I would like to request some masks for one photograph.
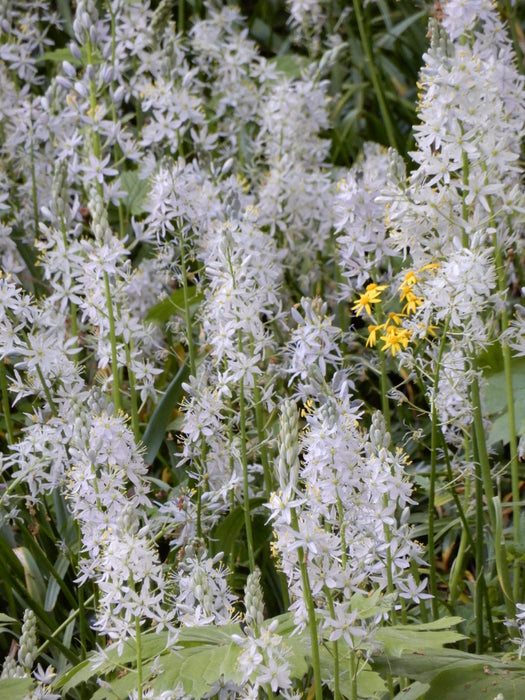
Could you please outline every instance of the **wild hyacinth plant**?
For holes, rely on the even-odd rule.
[[[499,698],[518,697],[525,689],[525,594],[522,492],[525,430],[523,273],[525,93],[519,6],[511,2],[445,0],[430,13],[407,2],[290,1],[237,7],[218,0],[115,0],[59,2],[16,0],[0,4],[0,389],[2,394],[0,487],[1,697],[70,699],[277,698],[457,698],[476,692]]]

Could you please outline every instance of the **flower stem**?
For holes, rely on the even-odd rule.
[[[255,569],[255,560],[249,498],[248,467],[247,446],[246,421],[246,410],[244,390],[244,380],[242,377],[239,382],[239,407],[240,419],[241,441],[241,456],[243,471],[243,490],[244,512],[245,525],[249,560],[249,568],[252,573]]]
[[[362,2],[359,0],[353,0],[353,5],[362,45],[364,49],[367,65],[372,82],[386,132],[388,140],[390,146],[397,148],[397,142],[390,114],[386,104],[383,88],[377,71],[370,39],[371,33],[367,29],[362,10]]]
[[[135,618],[136,644],[136,650],[137,672],[137,700],[143,700],[143,684],[142,661],[141,633],[140,619],[137,615]]]
[[[430,591],[433,597],[431,603],[432,611],[432,615],[435,620],[439,618],[438,608],[437,587],[437,577],[435,555],[434,525],[435,519],[435,496],[438,441],[440,429],[439,427],[436,406],[436,402],[442,358],[444,353],[449,321],[448,315],[444,326],[435,369],[434,377],[431,416],[431,467],[429,493],[428,518],[428,552],[430,567],[429,575],[430,587]]]
[[[121,409],[120,382],[118,366],[117,349],[115,326],[115,319],[108,272],[104,271],[104,278],[109,325],[111,348],[111,362],[113,382],[112,391],[113,391],[114,413],[117,414]]]
[[[187,277],[186,254],[185,256],[184,238],[182,232],[179,232],[179,238],[182,280],[183,289],[185,321],[186,325],[188,347],[188,351],[190,359],[190,372],[194,377],[196,373],[196,353],[193,338],[191,313]]]
[[[306,559],[306,555],[302,547],[298,547],[297,552],[302,582],[303,593],[308,614],[312,659],[314,682],[315,700],[322,700],[323,696],[322,688],[321,671],[318,636],[317,623],[315,612],[315,605],[312,594],[309,580]],[[297,515],[293,507],[291,510],[291,523],[293,528],[296,532],[300,532]]]
[[[2,395],[2,399],[3,413],[6,425],[7,439],[8,446],[14,444],[14,436],[8,390],[5,364],[5,360],[0,360],[0,384]]]

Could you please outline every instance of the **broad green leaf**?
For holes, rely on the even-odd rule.
[[[462,621],[462,618],[454,617],[447,617],[433,622],[420,625],[401,625],[380,628],[376,634],[376,639],[383,644],[384,653],[389,656],[400,656],[407,651],[418,652],[422,650],[439,649],[446,644],[455,643],[464,639],[464,635],[451,630],[445,629]]]
[[[178,683],[182,682],[185,692],[196,698],[202,698],[221,678],[238,683],[242,680],[242,675],[236,666],[242,649],[230,640],[228,644],[207,645],[199,647],[193,647],[171,652],[170,656],[163,659],[164,671],[153,684],[157,694],[164,690],[173,689]]]
[[[483,697],[494,698],[500,693],[505,700],[521,700],[525,695],[525,668],[520,672],[509,673],[507,669],[494,668],[481,664],[474,667],[450,669],[444,670],[433,679],[430,689],[425,696],[426,700],[464,700],[468,698]]]
[[[454,649],[443,648],[441,649],[429,649],[409,652],[402,655],[388,655],[382,654],[374,658],[374,667],[383,674],[389,674],[401,676],[427,683],[432,683],[437,676],[443,672],[455,670],[465,673],[470,669],[485,671],[500,673],[504,675],[514,674],[517,679],[525,674],[525,663],[506,662],[493,656],[471,654]]]
[[[278,71],[282,72],[289,78],[299,78],[303,70],[308,64],[307,58],[292,54],[283,54],[270,59],[270,63],[274,63]]]
[[[412,630],[416,629],[421,631],[426,630],[439,630],[446,629],[452,626],[460,624],[464,621],[462,617],[458,616],[449,616],[425,623],[414,625],[396,625],[396,629],[405,630]]]
[[[146,179],[141,179],[136,171],[123,171],[120,176],[120,181],[124,190],[127,192],[127,196],[123,199],[123,203],[131,214],[135,216],[140,214],[144,211],[143,206],[146,200],[150,190],[150,182]]]
[[[91,700],[127,700],[131,692],[137,689],[137,674],[135,670],[124,672],[116,678],[109,681],[99,681],[101,686],[93,695]],[[149,679],[146,674],[144,680]]]
[[[33,680],[30,678],[6,678],[4,679],[0,679],[0,697],[6,700],[22,700],[26,698],[33,686]]]
[[[508,407],[508,398],[506,388],[505,372],[502,370],[497,372],[484,375],[487,382],[484,394],[484,407],[488,414],[493,417],[493,421],[488,438],[490,445],[502,441],[506,444],[510,441]],[[525,358],[514,358],[511,363],[513,392],[516,416],[516,428],[518,436],[525,436]]]
[[[75,58],[72,53],[70,49],[66,47],[59,47],[59,48],[49,51],[44,52],[38,59],[39,62],[43,62],[62,63],[63,61],[67,61],[72,64],[80,65],[81,61]]]
[[[402,689],[394,698],[394,700],[416,700],[427,697],[426,693],[431,688],[430,684],[429,684],[416,681],[407,687]]]

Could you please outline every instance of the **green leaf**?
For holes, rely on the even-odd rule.
[[[54,609],[60,588],[59,581],[52,576],[49,581],[45,596],[44,609],[49,612]],[[70,563],[69,559],[61,551],[54,566],[57,575],[58,575],[62,581],[69,567]]]
[[[27,590],[31,598],[36,601],[39,605],[43,604],[46,592],[46,586],[44,580],[32,554],[26,547],[21,546],[14,549],[13,551],[22,565],[24,572],[25,582]]]
[[[43,62],[62,63],[63,61],[67,61],[72,64],[81,65],[81,61],[75,58],[72,53],[70,49],[66,47],[60,47],[53,50],[44,52],[38,59],[39,62]]]
[[[505,373],[501,371],[490,373],[485,375],[487,383],[484,394],[484,407],[488,414],[493,417],[493,421],[488,438],[489,444],[493,445],[499,441],[508,444],[510,440],[509,421]],[[511,362],[512,383],[516,417],[517,415],[516,428],[518,436],[525,436],[525,358],[515,358]]]
[[[180,315],[184,314],[184,289],[181,287],[173,292],[170,296],[163,299],[149,310],[146,316],[146,321],[153,321],[163,323],[169,320],[170,317],[177,313]],[[192,316],[204,298],[203,292],[198,292],[197,286],[188,286],[187,291],[188,299],[190,303],[190,310]]]
[[[33,686],[33,682],[31,678],[6,678],[4,679],[0,679],[0,697],[11,700],[22,700],[26,698]]]
[[[57,690],[63,688],[66,693],[71,689],[75,687],[79,684],[87,681],[97,673],[92,668],[90,659],[85,659],[80,663],[60,675],[55,681],[54,686]]]
[[[5,623],[3,622],[9,623],[16,622],[16,619],[9,616],[3,613],[0,613],[0,623]]]
[[[412,15],[410,15],[388,30],[388,32],[378,39],[375,43],[376,47],[385,49],[386,48],[391,49],[394,42],[406,31],[414,24],[418,23],[421,19],[425,18],[428,10],[424,9]]]
[[[168,386],[163,396],[156,407],[150,419],[142,438],[142,441],[147,448],[144,459],[147,464],[151,464],[154,460],[163,441],[166,433],[166,429],[175,406],[180,402],[182,395],[182,384],[189,376],[189,367],[186,360],[180,367],[177,373]]]
[[[463,618],[453,617],[447,617],[433,622],[420,625],[401,625],[380,628],[376,634],[376,639],[383,644],[384,653],[389,656],[400,657],[405,651],[414,652],[431,649],[439,649],[446,644],[459,642],[466,637],[461,634],[444,628],[461,623]]]
[[[516,679],[525,676],[525,664],[506,661],[487,655],[481,655],[471,654],[454,649],[440,649],[413,651],[407,654],[390,656],[382,654],[374,658],[374,667],[383,674],[389,674],[403,676],[426,683],[434,684],[434,679],[445,672],[454,670],[465,674],[470,670],[480,671],[486,675],[496,672],[501,675],[514,675]]]
[[[304,57],[294,54],[284,54],[275,57],[268,62],[275,64],[278,71],[283,72],[287,78],[299,78],[303,70],[308,64],[308,60]]]
[[[139,215],[144,211],[143,206],[148,196],[150,189],[150,184],[148,180],[139,178],[138,171],[123,171],[120,176],[120,181],[124,190],[127,192],[127,196],[123,199],[123,203],[131,214],[135,216]]]
[[[186,693],[196,698],[201,698],[222,678],[238,683],[243,679],[238,667],[238,658],[242,651],[241,647],[234,644],[230,639],[228,643],[192,647],[171,652],[169,656],[163,659],[164,671],[152,684],[156,694],[172,689],[181,681]]]
[[[429,684],[416,681],[407,687],[402,689],[399,693],[394,696],[394,700],[417,700],[420,698],[427,698],[426,693],[431,688],[430,684]]]
[[[462,668],[448,669],[437,675],[431,683],[431,687],[426,696],[426,700],[464,700],[465,698],[484,697],[495,698],[499,693],[507,700],[521,700],[525,695],[525,669],[520,673],[510,673],[506,670],[493,668],[487,665],[480,665],[470,668]]]

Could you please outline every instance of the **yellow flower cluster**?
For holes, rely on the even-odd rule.
[[[402,326],[402,320],[415,313],[418,308],[423,304],[424,298],[414,293],[414,288],[419,279],[418,275],[423,271],[438,268],[438,263],[430,263],[415,271],[410,270],[406,273],[403,281],[398,289],[400,301],[404,303],[401,313],[391,312],[384,323],[378,324],[372,324],[368,326],[369,335],[366,343],[366,347],[373,347],[377,344],[378,338],[383,342],[382,351],[390,351],[393,356],[403,348],[408,346],[411,338],[412,332]],[[385,290],[388,286],[372,283],[367,286],[365,291],[353,305],[352,309],[358,317],[364,309],[367,313],[372,316],[372,306],[381,302],[381,292]]]

